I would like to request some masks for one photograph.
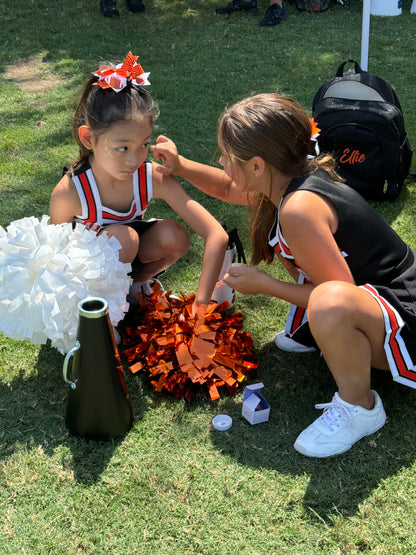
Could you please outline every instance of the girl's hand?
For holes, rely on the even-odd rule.
[[[149,147],[154,156],[159,161],[159,165],[154,170],[164,175],[172,175],[178,173],[179,165],[179,155],[175,143],[165,136],[161,135],[156,140],[156,144]]]
[[[264,292],[264,282],[268,277],[267,275],[256,268],[247,266],[244,264],[236,263],[231,265],[227,273],[224,275],[223,280],[227,285],[243,294],[258,294]]]
[[[199,302],[195,300],[192,306],[192,317],[195,319],[203,318],[207,309],[207,304],[200,302]]]

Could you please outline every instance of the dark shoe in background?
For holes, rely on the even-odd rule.
[[[233,0],[223,8],[216,9],[216,14],[230,14],[234,12],[241,11],[245,11],[251,13],[257,13],[258,10],[257,5],[257,0],[251,0],[248,2],[241,0]]]
[[[283,1],[282,6],[275,4],[270,5],[260,23],[260,26],[265,27],[274,26],[279,24],[287,18],[286,11],[286,7]]]
[[[119,12],[116,7],[116,3],[115,0],[100,0],[100,10],[102,14],[106,17],[114,18],[119,16]]]
[[[315,12],[317,13],[325,11],[329,8],[331,0],[296,0],[295,2],[296,6],[299,11]],[[346,1],[342,0],[340,1],[344,6]]]
[[[143,0],[126,0],[126,5],[129,11],[133,13],[137,13],[145,11],[145,7],[142,1]]]

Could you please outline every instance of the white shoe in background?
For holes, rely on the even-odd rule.
[[[121,342],[121,338],[120,334],[114,325],[113,327],[112,325],[113,331],[113,333],[116,345],[119,345]]]
[[[138,294],[145,296],[150,297],[154,292],[152,287],[154,283],[158,284],[163,294],[166,292],[163,286],[159,280],[155,278],[146,281],[140,282],[133,282],[130,287],[129,292],[126,298],[130,305],[136,306],[139,304],[137,298]]]
[[[278,348],[284,351],[290,352],[301,353],[307,353],[316,352],[317,350],[316,348],[307,346],[297,342],[286,335],[284,331],[281,331],[275,336],[274,341]]]

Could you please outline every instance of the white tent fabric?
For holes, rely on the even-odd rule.
[[[362,69],[366,71],[368,70],[369,41],[370,23],[370,18],[371,0],[363,0],[363,8],[362,29],[361,52],[361,60],[360,64]]]
[[[388,11],[386,8],[386,13],[382,13],[381,8],[382,1],[378,0],[363,0],[362,34],[361,45],[361,60],[360,65],[363,70],[368,71],[369,42],[370,30],[370,15],[398,15],[402,12],[398,2],[396,4],[396,8],[390,6]],[[416,13],[416,0],[413,0],[410,11],[412,13]],[[383,0],[384,4],[388,0]]]

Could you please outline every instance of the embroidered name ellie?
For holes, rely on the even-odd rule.
[[[358,150],[352,150],[352,152],[349,148],[345,148],[339,160],[341,164],[348,164],[353,165],[357,163],[360,164],[364,162],[366,157],[365,154],[361,154]]]

